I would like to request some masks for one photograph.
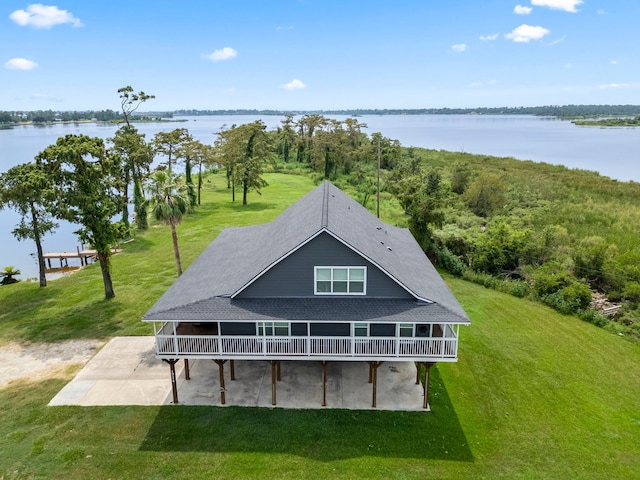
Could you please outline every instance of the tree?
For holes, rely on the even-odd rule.
[[[191,207],[200,204],[200,198],[202,183],[202,166],[208,161],[208,147],[197,140],[192,140],[183,144],[180,148],[179,156],[184,159],[185,165],[185,178]],[[192,179],[192,169],[198,166],[198,177],[197,192]]]
[[[172,163],[180,157],[181,148],[187,143],[194,140],[186,128],[179,128],[168,132],[159,132],[155,134],[152,144],[155,153],[159,153],[167,157],[166,167],[171,173],[172,169]]]
[[[153,215],[156,219],[170,226],[171,230],[174,252],[177,268],[178,276],[182,275],[182,268],[180,256],[176,226],[182,222],[183,215],[189,211],[190,202],[186,189],[184,185],[180,186],[177,181],[177,177],[169,171],[156,171],[151,179],[151,201]]]
[[[0,285],[6,285],[16,283],[20,281],[14,277],[21,274],[20,270],[15,269],[13,266],[7,266],[0,272],[0,276],[3,279],[0,281]]]
[[[498,209],[505,205],[507,187],[501,177],[497,175],[483,172],[472,182],[464,193],[464,200],[472,211],[477,215],[483,217],[488,217]]]
[[[464,193],[469,183],[470,173],[469,168],[467,164],[459,161],[455,161],[453,165],[451,171],[451,190],[455,193],[460,194]]]
[[[296,134],[293,121],[293,114],[287,114],[284,120],[281,121],[282,127],[278,128],[276,135],[277,148],[278,154],[282,156],[283,162],[288,163],[290,159],[291,150],[295,143],[296,139]]]
[[[312,149],[314,136],[316,129],[320,128],[327,123],[327,118],[318,114],[309,114],[304,116],[295,124],[298,128],[298,135],[297,158],[298,162],[311,164],[312,158]]]
[[[130,118],[133,113],[143,103],[147,100],[155,98],[155,96],[146,94],[142,91],[135,93],[131,86],[126,86],[117,90],[120,95],[121,103],[121,107],[126,124],[130,127]]]
[[[148,201],[145,197],[142,190],[142,182],[134,182],[134,201],[135,221],[136,227],[140,230],[144,230],[148,229],[148,213],[147,209],[148,205]]]
[[[47,176],[41,165],[34,163],[27,163],[12,167],[6,172],[0,175],[0,203],[15,209],[21,216],[21,220],[12,233],[19,240],[31,239],[36,243],[37,256],[39,268],[39,280],[41,288],[46,286],[45,263],[43,254],[42,241],[44,235],[55,230],[57,226],[48,210],[51,201],[52,187],[51,179]]]
[[[114,137],[108,140],[113,144],[109,152],[115,155],[118,155],[122,166],[122,193],[124,200],[123,202],[122,221],[127,229],[129,226],[129,187],[132,182],[137,188],[141,189],[143,178],[148,174],[153,158],[153,153],[151,147],[145,140],[145,135],[139,133],[135,127],[127,124],[117,130]],[[137,202],[144,200],[144,196],[134,196],[134,208],[137,220],[140,214],[146,217],[146,211]],[[146,218],[139,220],[138,225],[142,224],[146,224]]]
[[[431,227],[441,228],[445,218],[442,211],[441,178],[439,173],[433,169],[428,171],[408,176],[397,176],[390,185],[390,189],[396,196],[401,206],[410,217],[408,223],[412,233],[425,252],[430,252],[433,248],[433,233]]]
[[[254,190],[260,195],[260,189],[268,184],[262,177],[264,161],[269,158],[271,152],[268,136],[265,131],[266,125],[259,120],[254,122],[231,128],[218,134],[217,147],[222,162],[227,170],[227,174],[233,187],[232,197],[235,202],[235,186],[241,186],[243,193],[243,205],[247,205],[247,196],[249,191]]]
[[[83,242],[89,244],[96,250],[102,273],[106,299],[115,297],[111,276],[110,265],[111,248],[119,239],[119,229],[111,220],[122,209],[121,180],[121,167],[118,156],[108,155],[102,139],[83,135],[67,135],[57,139],[56,144],[50,146],[38,154],[36,160],[50,177],[53,183],[53,192],[52,211],[55,217],[83,226],[77,233]]]
[[[339,167],[344,167],[347,154],[348,144],[346,132],[342,127],[340,122],[333,120],[327,120],[324,124],[318,125],[315,136],[309,150],[313,167],[318,171],[322,171],[325,179],[334,178],[338,173]]]

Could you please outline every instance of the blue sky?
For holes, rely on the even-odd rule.
[[[150,110],[199,109],[315,109],[481,107],[583,104],[640,104],[640,50],[635,39],[640,17],[639,0],[335,0],[119,1],[56,0],[46,4],[1,0],[0,13],[0,110],[60,110],[119,109],[118,88],[128,85],[157,96],[143,107]]]

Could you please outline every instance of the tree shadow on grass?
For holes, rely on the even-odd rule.
[[[246,452],[296,455],[322,461],[328,461],[369,456],[374,457],[429,459],[473,462],[473,457],[451,401],[437,369],[431,369],[431,412],[400,412],[365,410],[320,409],[316,410],[289,410],[274,408],[170,406],[160,407],[156,417],[140,447],[142,451]]]

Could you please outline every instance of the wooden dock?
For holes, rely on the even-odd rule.
[[[68,267],[68,259],[79,259],[82,266],[88,265],[91,261],[95,261],[97,257],[97,251],[93,249],[83,249],[77,248],[77,252],[46,253],[42,256],[46,261],[49,269],[52,269],[51,261],[57,259],[60,261],[60,268],[64,267]],[[113,254],[121,252],[121,249],[112,249],[111,252]]]

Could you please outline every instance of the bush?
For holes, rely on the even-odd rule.
[[[537,296],[541,298],[554,293],[571,284],[576,281],[569,272],[564,269],[558,262],[550,262],[538,268],[533,274],[533,289]]]
[[[531,287],[528,282],[522,281],[509,281],[508,283],[510,286],[509,293],[514,296],[520,298],[524,298],[530,295],[531,291]]]
[[[592,297],[592,293],[590,287],[582,283],[576,282],[559,290],[560,295],[573,307],[574,311],[584,310],[590,304]]]
[[[438,264],[447,271],[452,274],[456,276],[461,277],[467,268],[463,261],[457,256],[452,253],[448,248],[444,247],[444,248],[437,250],[437,256]]]
[[[555,292],[542,297],[543,302],[561,313],[565,314],[578,313],[586,308],[589,304],[591,300],[591,289],[585,284],[576,282]]]
[[[640,303],[640,283],[636,282],[630,282],[626,284],[623,290],[622,295],[624,299],[632,303]]]
[[[462,278],[466,280],[483,286],[487,288],[498,290],[500,285],[502,281],[488,274],[477,272],[470,269],[466,269],[463,273]]]

